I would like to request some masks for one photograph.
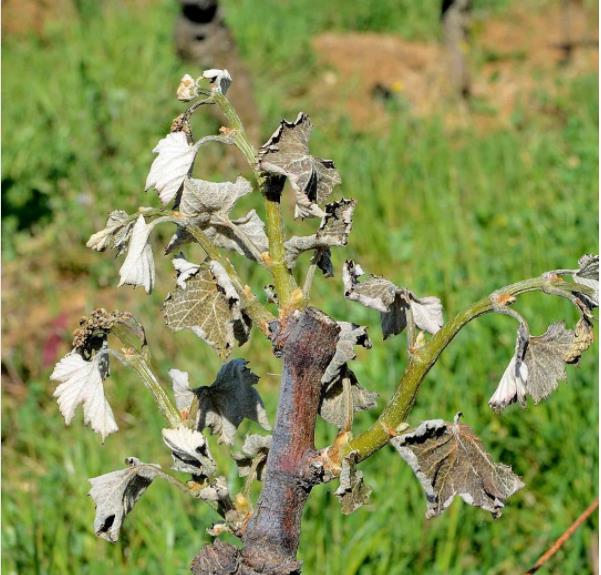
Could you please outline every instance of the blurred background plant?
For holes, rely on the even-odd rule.
[[[570,36],[581,41],[565,61],[562,2],[549,0],[473,0],[468,51],[472,82],[469,102],[453,94],[446,84],[439,1],[381,0],[349,4],[343,0],[223,0],[222,14],[240,59],[240,72],[251,80],[233,84],[231,96],[249,106],[244,114],[262,142],[283,116],[292,120],[300,109],[310,114],[316,128],[312,142],[315,155],[334,159],[343,179],[341,194],[359,201],[349,248],[333,255],[338,270],[345,257],[356,257],[365,268],[417,291],[441,296],[448,316],[499,286],[557,267],[574,267],[580,254],[597,251],[598,109],[597,38],[597,4],[591,0],[572,3]],[[118,368],[109,394],[124,435],[100,446],[93,432],[77,423],[78,434],[66,429],[51,396],[50,368],[66,350],[78,318],[98,306],[133,311],[147,326],[159,372],[165,379],[170,366],[191,371],[196,385],[210,383],[219,365],[217,357],[192,334],[169,332],[158,317],[172,271],[167,261],[158,271],[160,289],[149,298],[137,290],[117,288],[117,262],[84,248],[87,237],[102,226],[110,209],[159,204],[154,194],[143,194],[152,148],[182,108],[173,95],[180,78],[186,71],[198,76],[199,65],[177,59],[172,29],[181,8],[175,0],[62,0],[55,2],[9,0],[3,4],[2,215],[3,290],[2,408],[3,422],[2,566],[6,573],[185,573],[214,516],[210,510],[158,484],[152,487],[126,524],[123,540],[113,546],[93,536],[93,502],[86,500],[87,478],[109,471],[131,454],[169,466],[169,453],[160,444],[160,419],[132,376]],[[467,328],[445,354],[422,389],[412,420],[451,416],[460,408],[493,455],[522,475],[528,487],[516,494],[499,522],[457,501],[445,516],[426,522],[424,498],[407,465],[386,450],[362,466],[374,493],[369,506],[348,517],[341,516],[330,485],[313,492],[306,513],[300,554],[307,573],[364,574],[510,574],[527,568],[594,498],[598,483],[598,401],[595,353],[590,353],[546,403],[525,412],[516,407],[498,416],[485,406],[514,349],[514,330],[509,319],[490,317]],[[381,407],[403,371],[402,340],[381,343],[377,316],[344,301],[339,279],[318,281],[314,289],[316,304],[335,317],[369,325],[375,346],[353,366],[362,381],[381,394]],[[598,523],[591,518],[546,567],[550,573],[594,573]],[[265,341],[257,336],[239,353],[250,360],[269,408],[274,412],[279,369]],[[209,147],[197,164],[198,175],[221,180],[237,176],[240,164],[217,147]],[[568,303],[534,296],[523,304],[540,333],[550,320],[575,317]],[[220,123],[209,115],[195,126],[196,135],[215,132]],[[319,445],[332,438],[325,426],[318,428]],[[359,414],[357,423],[367,425],[378,412]],[[294,224],[289,231],[308,231],[310,224]],[[260,206],[247,196],[240,209]]]

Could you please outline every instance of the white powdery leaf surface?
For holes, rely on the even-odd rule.
[[[414,321],[418,328],[431,334],[437,333],[443,325],[443,307],[440,299],[434,296],[430,296],[418,298],[411,294],[410,305]]]
[[[172,382],[172,387],[177,408],[180,413],[184,413],[188,412],[192,404],[195,395],[189,386],[189,373],[173,368],[168,372]]]
[[[203,213],[218,213],[227,214],[231,210],[238,199],[252,192],[252,186],[244,177],[238,177],[235,182],[212,182],[188,177],[184,179],[184,186],[180,203],[180,211],[186,215],[193,216]]]
[[[101,435],[103,441],[110,434],[117,431],[118,429],[112,410],[104,395],[103,381],[108,373],[108,350],[103,347],[91,360],[87,361],[75,350],[63,357],[55,367],[49,379],[59,382],[58,386],[52,395],[57,398],[58,405],[67,425],[72,422],[76,408],[83,403],[84,420],[93,430]]]
[[[172,453],[174,464],[172,467],[174,470],[206,478],[213,476],[216,471],[216,464],[209,450],[205,437],[198,431],[183,427],[179,427],[175,429],[163,429],[162,434],[163,440]]]
[[[172,263],[176,273],[176,285],[183,289],[186,289],[186,283],[187,279],[197,274],[200,269],[200,265],[190,262],[184,258],[183,254],[180,254],[172,259]]]
[[[96,535],[112,542],[116,542],[119,538],[120,531],[125,517],[132,509],[134,505],[157,475],[161,475],[160,465],[152,464],[145,464],[133,456],[125,460],[129,467],[125,469],[116,471],[89,479],[91,486],[89,493],[95,503],[96,511],[94,526]]]
[[[181,131],[168,134],[165,138],[161,139],[153,151],[157,156],[151,166],[146,182],[145,189],[155,188],[159,194],[161,202],[165,205],[173,200],[190,170],[194,161],[198,147],[189,143],[186,134]]]
[[[131,234],[127,255],[119,271],[120,277],[119,286],[126,285],[139,286],[143,286],[147,293],[151,292],[155,283],[155,269],[152,248],[148,240],[153,227],[152,225],[147,225],[141,214],[136,221]]]

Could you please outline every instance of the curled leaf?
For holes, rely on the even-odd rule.
[[[86,246],[97,251],[104,251],[107,249],[116,249],[118,256],[123,252],[129,240],[134,222],[124,210],[114,210],[109,216],[106,223],[105,228],[92,235],[87,242]]]
[[[339,486],[335,493],[340,502],[343,514],[348,515],[367,503],[372,490],[363,482],[363,474],[355,469],[356,456],[356,452],[352,452],[343,459]]]
[[[147,464],[134,457],[125,459],[129,467],[123,470],[115,471],[90,479],[91,487],[89,494],[95,502],[96,512],[94,524],[95,534],[111,542],[116,542],[119,538],[120,531],[124,520],[135,504],[155,478],[162,473],[159,466],[155,464]]]
[[[101,349],[89,360],[85,359],[75,350],[63,357],[55,367],[49,379],[60,382],[52,395],[57,398],[59,408],[68,426],[72,422],[76,408],[83,403],[84,420],[93,430],[101,435],[103,441],[110,434],[118,430],[111,407],[105,398],[103,383],[109,373],[109,363],[108,348],[105,342]]]
[[[272,445],[272,435],[267,435],[251,434],[246,437],[243,445],[240,451],[233,454],[233,457],[238,467],[239,476],[243,477],[248,476],[254,464],[256,467],[256,478],[261,481],[268,453]]]
[[[457,416],[453,425],[442,420],[429,420],[422,423],[414,431],[392,438],[391,443],[404,460],[410,465],[420,482],[425,492],[427,500],[427,518],[439,515],[450,506],[455,496],[461,497],[466,503],[490,511],[494,517],[500,516],[507,498],[523,487],[523,483],[512,471],[510,467],[494,462],[470,427],[460,423]]]
[[[183,289],[186,289],[186,281],[191,277],[197,274],[200,269],[200,265],[187,261],[181,252],[178,256],[173,258],[172,263],[176,273],[176,285]]]
[[[224,95],[226,94],[232,82],[232,79],[227,69],[222,70],[220,69],[210,69],[203,71],[202,76],[206,79],[208,79],[210,83],[214,85],[214,89]]]
[[[254,386],[259,378],[247,368],[246,360],[234,359],[222,366],[213,384],[201,387],[194,390],[199,400],[198,430],[208,427],[216,435],[221,443],[232,444],[235,432],[237,428],[245,417],[258,423],[266,430],[270,429],[265,409],[262,401]]]
[[[597,307],[599,306],[599,255],[585,255],[579,259],[579,268],[573,275],[574,281],[580,284],[591,288],[593,291],[591,298],[592,303]]]
[[[181,415],[187,415],[192,405],[195,396],[189,385],[189,376],[187,372],[172,368],[169,371],[169,375],[171,379],[176,406]]]
[[[261,148],[259,152],[259,168],[265,172],[282,175],[287,177],[295,193],[296,200],[295,217],[320,217],[324,214],[317,204],[323,203],[331,193],[334,186],[340,183],[341,179],[332,161],[316,158],[310,154],[308,145],[312,126],[309,118],[305,113],[300,113],[294,122],[283,121],[267,142]]]
[[[136,221],[131,234],[127,255],[119,271],[120,277],[119,286],[125,285],[142,286],[148,294],[152,291],[155,281],[155,269],[152,248],[148,240],[153,226],[147,224],[141,214]]]
[[[213,476],[216,471],[216,464],[211,454],[207,443],[203,434],[198,431],[183,427],[179,427],[175,429],[163,429],[162,434],[163,440],[172,453],[174,463],[172,469],[204,478]]]
[[[235,182],[211,182],[187,177],[184,180],[184,186],[179,207],[181,212],[190,216],[194,216],[204,213],[219,213],[228,214],[238,199],[253,191],[251,185],[244,177],[238,177]]]

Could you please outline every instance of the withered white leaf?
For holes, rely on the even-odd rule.
[[[134,457],[125,459],[129,467],[125,469],[111,472],[100,476],[89,479],[91,486],[89,494],[94,501],[96,508],[94,527],[96,535],[101,537],[111,542],[116,542],[119,538],[120,531],[126,516],[132,510],[134,505],[157,475],[161,475],[160,465],[152,464],[147,464]]]
[[[173,200],[192,167],[197,151],[197,147],[189,142],[186,134],[182,131],[170,133],[157,144],[153,151],[157,155],[152,164],[146,182],[145,189],[148,190],[154,187],[159,194],[161,202],[165,205]]]
[[[84,359],[78,352],[74,350],[62,358],[55,367],[49,379],[60,382],[52,395],[57,398],[59,408],[68,426],[72,422],[76,408],[83,403],[84,420],[93,430],[101,435],[103,441],[110,434],[117,431],[118,429],[112,410],[104,394],[103,380],[108,376],[109,370],[108,348],[105,344],[89,361]]]
[[[577,363],[582,353],[589,347],[593,340],[593,331],[587,320],[581,319],[578,323],[575,331],[567,330],[563,322],[553,323],[542,336],[530,336],[524,326],[519,327],[516,347],[516,351],[509,364],[495,393],[488,404],[495,409],[501,409],[517,401],[524,407],[527,394],[537,403],[549,396],[558,386],[559,382],[567,377],[565,367],[567,363]]]
[[[201,500],[208,502],[218,502],[227,499],[229,496],[229,490],[225,478],[219,475],[218,477],[212,478],[198,490],[197,495]]]
[[[404,460],[410,465],[424,489],[427,500],[426,518],[439,515],[450,506],[455,496],[461,497],[466,503],[490,511],[494,517],[500,516],[506,499],[525,485],[508,466],[494,462],[470,427],[459,422],[457,415],[454,424],[447,423],[442,420],[429,420],[422,423],[413,431],[393,438],[390,441]]]
[[[400,288],[388,280],[371,274],[365,279],[360,281],[361,276],[366,275],[361,268],[351,260],[346,260],[343,269],[343,278],[344,294],[347,298],[358,302],[381,313],[381,324],[384,339],[402,332],[407,324],[407,310],[411,309],[413,320],[419,329],[435,334],[443,325],[442,305],[438,297],[430,296],[419,298],[412,292],[405,288]]]
[[[324,212],[317,205],[324,202],[331,193],[334,186],[340,183],[341,179],[332,161],[316,158],[310,154],[308,145],[312,126],[309,118],[305,113],[300,113],[294,122],[282,121],[277,129],[259,151],[259,168],[265,172],[282,175],[287,177],[295,193],[296,200],[295,217],[322,217]]]
[[[599,255],[585,255],[579,259],[579,268],[573,275],[574,281],[585,286],[589,287],[594,290],[592,297],[592,301],[595,306],[599,306]]]
[[[302,252],[314,249],[318,251],[316,262],[325,275],[331,275],[331,263],[329,251],[329,247],[346,245],[352,228],[352,215],[356,204],[354,200],[343,199],[337,202],[330,203],[325,206],[325,212],[317,232],[310,236],[294,236],[285,242],[285,259],[288,269],[293,269],[297,259]]]
[[[372,345],[367,332],[367,328],[348,322],[337,322],[340,328],[336,345],[336,351],[330,363],[327,367],[321,380],[322,384],[329,384],[337,380],[341,379],[341,373],[348,362],[356,358],[354,347],[359,345],[367,349],[371,349]]]
[[[214,85],[214,89],[225,96],[229,88],[232,83],[232,79],[227,69],[222,70],[220,69],[209,69],[202,72],[202,76],[210,81]]]
[[[344,458],[342,462],[342,468],[339,480],[340,484],[335,493],[340,502],[342,512],[346,515],[350,514],[365,504],[366,504],[371,493],[371,489],[363,482],[363,474],[355,469],[356,456],[356,452],[352,452]]]
[[[271,430],[263,403],[254,386],[259,378],[248,369],[246,360],[234,359],[223,365],[218,373],[215,381],[209,386],[203,386],[194,390],[199,400],[198,430],[202,430],[207,426],[221,443],[232,444],[235,432],[237,428],[245,417],[258,423],[266,430]]]
[[[181,252],[180,254],[172,259],[172,264],[176,272],[176,285],[183,289],[186,289],[186,281],[191,277],[197,274],[200,269],[200,265],[187,261]]]
[[[177,408],[180,413],[186,413],[189,411],[194,399],[194,393],[189,386],[189,373],[173,368],[168,372],[172,382],[172,387]]]
[[[155,269],[152,248],[148,240],[153,227],[152,224],[147,225],[141,214],[136,221],[131,234],[127,255],[119,271],[120,277],[119,286],[126,285],[139,286],[143,286],[147,293],[151,292],[155,283]]]
[[[238,199],[253,191],[251,184],[244,177],[238,177],[235,182],[212,182],[186,177],[184,180],[184,185],[179,207],[180,211],[185,214],[190,216],[194,216],[204,213],[217,213],[228,214]]]
[[[175,429],[163,429],[162,434],[163,440],[172,453],[174,464],[172,467],[174,470],[202,477],[212,477],[216,471],[216,463],[211,454],[205,438],[201,432],[184,427],[179,427]]]
[[[239,298],[230,282],[224,282],[223,277],[217,278],[213,272],[218,269],[213,262],[212,269],[207,262],[199,265],[199,271],[185,281],[185,290],[178,286],[174,292],[168,294],[164,302],[163,311],[166,324],[175,331],[188,328],[214,348],[221,358],[225,358],[229,355],[233,346],[237,343],[241,345],[247,341],[250,328],[250,320],[241,308]]]
[[[92,235],[87,242],[86,246],[97,251],[104,251],[113,247],[119,255],[123,252],[129,240],[134,223],[126,212],[122,210],[114,210],[109,216],[106,223],[105,228]]]
[[[242,477],[248,476],[254,461],[258,460],[256,468],[256,478],[261,481],[268,453],[272,445],[272,435],[251,434],[246,437],[243,445],[240,451],[232,454],[238,468],[239,475]]]

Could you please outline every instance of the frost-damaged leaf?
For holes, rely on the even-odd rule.
[[[579,270],[574,273],[573,276],[574,281],[585,286],[589,287],[594,290],[592,297],[592,301],[595,306],[599,306],[599,255],[586,255],[579,259]]]
[[[232,444],[235,432],[237,428],[245,417],[258,423],[266,430],[271,430],[263,403],[254,386],[259,378],[246,367],[246,360],[234,359],[222,366],[213,384],[209,386],[203,386],[194,390],[199,400],[198,430],[202,430],[208,426],[212,433],[218,436],[220,443]]]
[[[458,422],[459,413],[452,425],[441,420],[428,420],[419,425],[415,431],[392,438],[391,443],[406,462],[410,465],[423,487],[427,500],[426,518],[439,515],[451,504],[454,497],[459,496],[468,504],[490,511],[494,517],[500,516],[506,499],[525,485],[512,471],[510,467],[494,462],[470,427]]]
[[[360,386],[355,375],[347,366],[347,362],[357,358],[353,346],[358,345],[368,349],[372,346],[368,336],[366,328],[347,322],[338,322],[340,330],[334,356],[323,375],[319,411],[321,417],[341,429],[346,421],[347,413],[344,395],[343,379],[348,378],[350,385],[350,391],[353,413],[369,409],[375,406],[378,394],[366,390]]]
[[[109,216],[106,223],[105,228],[92,235],[87,242],[86,246],[97,251],[104,251],[107,249],[115,249],[119,256],[124,250],[129,240],[134,222],[124,210],[114,210]]]
[[[133,228],[129,242],[128,253],[119,271],[120,277],[119,286],[125,285],[142,286],[148,294],[152,291],[155,281],[155,269],[152,248],[148,240],[153,227],[152,224],[147,225],[142,214],[137,219]]]
[[[227,69],[222,70],[220,69],[210,69],[203,71],[202,76],[206,79],[208,79],[210,83],[214,85],[214,89],[224,95],[228,92],[229,87],[232,83],[232,79]]]
[[[197,272],[186,279],[183,286],[178,285],[175,291],[166,297],[163,307],[164,316],[167,326],[176,331],[188,328],[214,348],[222,358],[226,358],[237,341],[240,346],[247,341],[250,328],[250,320],[240,307],[240,300],[229,280],[225,281],[227,274],[216,262],[200,264]]]
[[[343,266],[343,276],[344,296],[351,300],[357,301],[367,307],[380,311],[381,315],[381,324],[384,339],[402,332],[407,325],[407,309],[411,310],[414,322],[419,329],[435,334],[443,325],[442,305],[439,299],[433,296],[418,298],[414,293],[407,289],[398,287],[390,281],[380,277],[369,274],[367,278],[360,281],[361,277],[365,275],[361,267],[348,259]]]
[[[174,464],[171,469],[182,472],[205,478],[213,476],[216,471],[216,464],[210,452],[205,437],[198,431],[183,427],[179,427],[175,429],[163,429],[162,434],[163,440],[172,453]]]
[[[169,375],[171,379],[176,406],[180,414],[187,414],[191,408],[194,398],[194,393],[189,386],[189,376],[187,372],[172,368],[169,371]]]
[[[285,259],[288,269],[293,269],[297,259],[302,252],[316,249],[316,263],[327,277],[331,274],[331,264],[329,248],[333,246],[342,246],[347,244],[352,225],[352,215],[356,204],[355,200],[343,200],[327,204],[319,229],[316,233],[310,236],[294,236],[285,242]]]
[[[567,377],[565,369],[566,364],[578,362],[582,353],[589,347],[593,340],[593,329],[586,319],[581,319],[578,323],[575,331],[567,330],[563,322],[553,323],[542,336],[530,336],[524,326],[519,328],[515,352],[489,404],[494,409],[501,409],[517,401],[525,407],[527,394],[537,403],[549,396],[558,386],[559,382]]]
[[[252,434],[247,436],[240,451],[232,454],[237,466],[238,466],[239,475],[242,477],[248,476],[254,462],[256,466],[256,476],[258,480],[261,480],[267,457],[268,452],[272,445],[272,435],[267,435]]]
[[[194,79],[189,74],[185,74],[181,79],[176,92],[176,96],[178,100],[186,102],[195,99],[198,95],[198,87]]]
[[[146,181],[145,190],[155,188],[159,194],[161,202],[165,205],[173,200],[192,167],[197,151],[197,147],[189,142],[186,134],[182,131],[169,133],[165,138],[161,139],[153,151],[157,155],[152,164]]]
[[[251,184],[244,177],[238,177],[235,182],[211,182],[187,177],[184,180],[184,186],[179,207],[180,211],[186,215],[195,216],[204,213],[219,213],[228,214],[238,199],[253,191]]]
[[[55,367],[49,379],[60,382],[53,394],[57,399],[59,407],[67,425],[71,424],[76,408],[83,403],[84,420],[93,430],[101,435],[103,441],[110,434],[117,431],[118,429],[112,410],[104,395],[103,381],[109,375],[109,363],[108,348],[105,342],[100,350],[89,360],[84,359],[76,349],[62,358]]]
[[[335,493],[340,502],[342,512],[347,515],[350,514],[365,504],[366,504],[371,493],[371,489],[364,483],[362,472],[355,470],[356,452],[352,452],[343,459],[339,486]]]
[[[96,514],[94,524],[95,534],[111,542],[116,542],[119,538],[120,530],[126,516],[132,509],[134,505],[157,475],[161,474],[160,466],[153,464],[147,464],[134,457],[125,459],[129,467],[123,470],[119,470],[96,477],[89,480],[92,486],[89,492],[96,506]]]
[[[180,254],[172,259],[172,264],[176,272],[176,285],[182,289],[186,289],[186,281],[191,277],[197,274],[200,269],[200,265],[192,263],[185,259],[185,258],[181,252]]]
[[[300,113],[292,124],[284,119],[270,138],[261,148],[259,152],[259,167],[262,171],[286,176],[295,192],[296,200],[295,217],[321,217],[324,213],[317,204],[323,203],[331,193],[334,186],[340,183],[341,179],[332,161],[315,158],[310,154],[308,145],[312,126],[309,118],[305,113]]]

